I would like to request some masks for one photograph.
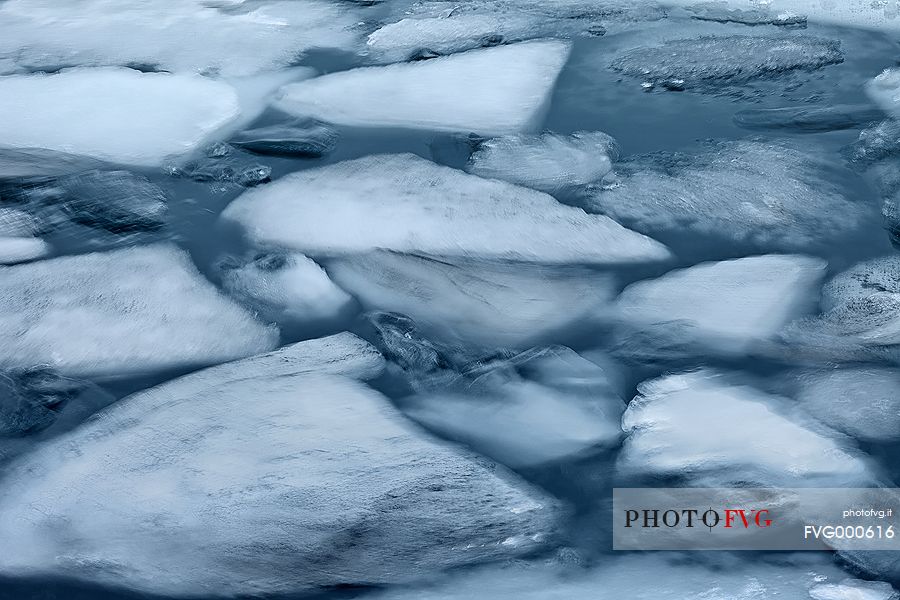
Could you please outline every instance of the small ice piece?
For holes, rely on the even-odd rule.
[[[13,237],[0,235],[0,265],[9,265],[34,260],[48,255],[51,251],[50,245],[40,238],[30,237]]]
[[[278,352],[193,374],[125,398],[72,431],[35,449],[6,473],[0,499],[0,537],[19,540],[16,552],[0,555],[0,573],[8,577],[65,577],[165,596],[254,596],[313,593],[332,586],[409,583],[460,565],[501,560],[539,550],[559,511],[554,501],[502,471],[429,438],[398,412],[387,398],[358,382],[341,376],[306,373],[302,365],[289,365]],[[510,538],[522,541],[516,545],[502,543]]]
[[[503,180],[549,193],[553,193],[566,188],[581,186],[600,180],[612,171],[612,162],[618,158],[617,146],[612,137],[600,132],[577,132],[569,136],[547,133],[539,136],[519,135],[491,139],[482,143],[470,159],[466,169],[470,173],[483,177]]]
[[[857,367],[810,373],[799,377],[800,389],[796,399],[810,414],[831,427],[864,441],[886,443],[900,440],[900,370],[875,367]]]
[[[63,190],[62,210],[74,221],[87,226],[102,228],[114,233],[157,230],[165,224],[167,215],[167,198],[164,191],[145,177],[126,171],[91,171],[62,179],[55,184]]]
[[[626,229],[607,217],[586,214],[583,210],[563,205],[546,194],[494,180],[487,180],[427,161],[412,154],[370,156],[286,175],[273,183],[244,193],[224,210],[222,218],[242,225],[248,237],[257,245],[290,248],[314,257],[347,255],[381,249],[446,257],[466,257],[544,263],[621,263],[654,261],[669,258],[668,250],[656,241]]]
[[[175,3],[168,0],[75,0],[63,3],[52,0],[6,0],[0,4],[0,71],[54,70],[64,66],[133,66],[144,70],[207,74],[230,77],[277,71],[295,63],[306,52],[312,49],[356,50],[361,41],[357,26],[363,16],[351,3],[320,0],[254,0],[246,2],[222,0],[180,0]]]
[[[329,153],[334,147],[337,141],[338,133],[332,128],[325,124],[312,121],[298,121],[298,122],[262,127],[241,132],[229,141],[232,145],[257,154],[266,155],[310,158],[320,157]]]
[[[711,349],[728,353],[745,353],[757,342],[771,338],[795,317],[814,308],[819,284],[824,276],[826,264],[820,259],[796,255],[764,255],[725,261],[700,264],[689,268],[673,271],[657,279],[641,281],[628,286],[617,299],[618,316],[635,329],[659,327],[685,339],[696,340]]]
[[[885,69],[885,70],[871,81],[866,88],[869,97],[887,113],[896,118],[900,117],[900,69],[895,68]]]
[[[331,281],[323,269],[308,257],[298,253],[273,253],[258,254],[248,261],[225,260],[220,265],[220,273],[224,289],[236,299],[254,309],[266,320],[275,321],[287,320],[307,322],[335,318],[348,307],[351,297]]]
[[[271,349],[278,342],[278,330],[258,323],[250,314],[217,292],[198,272],[184,252],[168,245],[155,245],[66,257],[0,269],[0,343],[6,350],[0,360],[0,369],[16,369],[47,365],[66,375],[117,376],[171,368],[212,364]]]
[[[855,164],[864,167],[868,167],[880,161],[900,155],[900,122],[893,119],[888,119],[866,128],[861,131],[857,140],[847,148],[846,153],[851,161]]]
[[[502,135],[527,130],[535,125],[552,92],[558,75],[568,57],[570,46],[565,41],[541,40],[472,51],[431,60],[355,69],[329,74],[283,87],[275,103],[278,108],[303,117],[311,117],[342,125],[402,127],[453,132],[472,132],[482,135]]]
[[[748,386],[733,383],[726,375],[706,370],[666,376],[642,383],[622,417],[622,427],[627,436],[617,463],[622,474],[681,477],[698,487],[733,487],[737,485],[755,487],[788,487],[862,484],[870,478],[867,465],[838,433],[817,426],[808,416],[809,423],[799,421],[802,415],[789,413],[790,400],[769,395]]]
[[[807,28],[807,18],[802,15],[795,14],[791,12],[777,12],[763,8],[752,8],[740,9],[731,7],[727,2],[717,1],[703,2],[687,7],[693,19],[723,23],[735,23],[752,26],[761,25],[772,25],[790,28]]]
[[[855,200],[830,178],[836,175],[853,175],[837,162],[786,144],[751,141],[707,142],[691,152],[660,153],[632,158],[616,164],[616,185],[596,192],[585,204],[589,210],[607,215],[627,226],[648,235],[658,235],[668,243],[693,249],[707,239],[710,252],[721,251],[724,242],[738,245],[749,252],[806,250],[812,247],[830,247],[837,238],[847,237],[861,229],[872,218],[871,207]]]
[[[571,550],[551,560],[518,561],[452,573],[438,581],[407,589],[392,588],[370,595],[371,600],[470,600],[474,598],[496,600],[757,600],[768,598],[810,600],[809,589],[823,591],[847,576],[826,553],[779,554],[777,559],[748,560],[720,552],[716,558],[686,559],[685,554],[656,552],[610,553],[587,569],[566,563]],[[891,586],[879,588],[871,583],[855,582],[840,590],[847,595],[821,597],[814,600],[896,600],[890,596],[859,596],[849,595],[868,586],[887,591]]]
[[[731,35],[727,36],[706,36],[689,39],[668,40],[657,46],[646,46],[623,51],[609,65],[615,72],[665,86],[670,82],[681,82],[677,85],[683,89],[720,92],[723,86],[739,86],[760,78],[771,77],[798,70],[810,71],[842,62],[843,56],[839,42],[820,38],[805,36],[778,37]]]
[[[608,448],[617,444],[621,437],[620,418],[625,406],[623,400],[615,393],[604,370],[564,346],[533,350],[490,365],[439,389],[424,393],[404,402],[404,413],[443,436],[466,444],[477,451],[511,467],[526,467],[557,460],[595,448]]]
[[[336,283],[355,296],[367,310],[382,310],[401,313],[413,318],[429,335],[447,342],[522,348],[587,317],[599,307],[608,303],[613,293],[611,277],[585,269],[508,264],[482,261],[454,262],[381,251],[329,260],[325,266]]]
[[[813,586],[809,592],[809,597],[813,600],[896,600],[900,595],[891,585],[885,582],[846,578],[838,583],[823,583]]]
[[[53,75],[41,74],[0,77],[0,145],[22,148],[39,148],[82,155],[116,163],[147,167],[158,166],[169,156],[183,154],[200,145],[215,132],[238,117],[240,108],[236,92],[227,84],[198,76],[140,72],[123,68],[97,68],[93,69],[69,69]]]
[[[205,148],[188,159],[166,165],[165,170],[170,176],[187,178],[197,182],[212,183],[246,187],[252,187],[269,181],[273,169],[269,166],[261,163],[253,156],[244,152],[235,152],[232,147],[224,143],[215,143]]]
[[[413,386],[425,388],[436,386],[435,381],[446,381],[457,377],[451,359],[445,355],[444,350],[421,336],[414,321],[402,314],[385,312],[376,312],[368,315],[368,319],[375,329],[380,346],[386,357],[406,372]]]
[[[768,129],[804,132],[828,132],[858,127],[883,119],[884,113],[876,107],[868,105],[836,105],[823,107],[789,107],[769,109],[749,109],[740,111],[735,114],[734,121],[738,126],[748,129]]]

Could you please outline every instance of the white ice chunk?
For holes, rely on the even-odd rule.
[[[744,352],[755,342],[772,337],[795,317],[814,306],[817,287],[825,273],[825,262],[819,259],[796,255],[766,255],[702,264],[668,273],[657,279],[638,282],[627,287],[617,301],[619,317],[634,327],[671,326],[674,331],[682,327],[711,347],[727,352]]]
[[[702,487],[730,487],[741,482],[750,482],[761,487],[787,487],[828,483],[846,485],[867,480],[867,465],[838,441],[839,435],[829,430],[817,431],[810,418],[808,423],[798,423],[799,415],[788,417],[784,413],[790,401],[769,395],[750,387],[731,382],[724,376],[708,370],[667,376],[643,383],[622,417],[622,427],[628,436],[619,457],[619,469],[624,473],[686,477],[694,485]]]
[[[408,582],[431,576],[438,570],[468,563],[502,559],[534,550],[552,526],[556,511],[553,501],[496,470],[431,439],[405,419],[385,397],[354,380],[331,375],[308,374],[302,362],[293,373],[280,352],[231,364],[223,382],[220,369],[171,382],[121,400],[81,426],[32,452],[6,472],[0,497],[0,538],[17,541],[16,552],[0,553],[0,573],[7,576],[70,577],[162,595],[231,597],[313,592],[327,586]],[[517,546],[503,543],[511,538],[523,541]]]
[[[407,415],[444,436],[465,443],[480,452],[504,464],[515,467],[535,465],[577,454],[593,447],[609,447],[618,443],[621,437],[620,420],[625,404],[613,390],[605,370],[562,347],[524,353],[510,360],[510,364],[501,363],[458,390],[437,391],[414,397],[404,409]]]
[[[775,563],[732,559],[723,554],[724,561],[705,566],[702,561],[646,552],[627,555],[608,555],[593,568],[585,569],[531,562],[492,566],[455,574],[427,587],[388,590],[371,596],[373,600],[469,600],[473,599],[514,600],[759,600],[766,598],[780,598],[794,600],[809,600],[808,591],[812,589],[821,592],[846,577],[846,573],[833,564],[833,558],[806,553],[802,559],[792,554]],[[820,600],[888,600],[886,596],[861,597],[832,595],[814,598]]]
[[[333,318],[346,309],[351,300],[351,296],[334,284],[322,268],[309,258],[299,253],[272,253],[263,254],[244,264],[235,266],[225,265],[221,271],[223,286],[234,297],[251,306],[267,318],[278,320],[282,318],[297,321],[310,321]]]
[[[533,127],[549,100],[557,77],[569,55],[569,43],[541,40],[472,51],[425,61],[361,68],[326,75],[283,87],[276,105],[289,113],[352,126],[392,126],[444,131],[473,132],[484,135],[500,135],[522,131]]]
[[[551,263],[618,263],[661,260],[670,256],[665,246],[624,228],[607,217],[586,214],[583,210],[560,204],[548,195],[499,181],[482,179],[408,154],[371,156],[290,174],[273,183],[244,193],[227,207],[221,217],[241,224],[252,241],[260,245],[290,248],[314,257],[344,255],[382,249],[450,257],[470,257]]]
[[[0,236],[0,264],[13,264],[32,260],[43,257],[50,253],[51,249],[48,243],[39,238],[31,237],[18,237]]]
[[[314,48],[353,50],[361,40],[355,28],[362,16],[350,2],[331,2],[320,0],[253,0],[246,2],[222,3],[203,0],[84,0],[8,0],[0,4],[0,65],[8,64],[7,70],[40,68],[51,69],[63,66],[137,66],[181,73],[219,74],[223,76],[240,76],[278,70],[296,62],[303,53]]]
[[[572,186],[581,186],[601,179],[610,172],[617,153],[615,142],[609,135],[599,132],[577,132],[569,136],[548,133],[538,136],[520,135],[497,138],[485,141],[472,156],[465,170],[481,177],[499,179],[550,193]]]
[[[329,260],[326,265],[331,276],[339,285],[353,294],[367,310],[380,309],[410,316],[429,335],[451,342],[460,341],[489,346],[523,347],[590,315],[594,310],[608,302],[613,294],[611,278],[586,269],[506,264],[481,261],[456,263],[385,251]]]
[[[812,600],[896,600],[900,596],[894,588],[886,582],[861,580],[848,578],[838,583],[822,583],[813,587],[808,594]]]
[[[186,254],[172,246],[154,245],[107,252],[65,257],[0,269],[0,344],[6,350],[0,357],[0,368],[23,368],[45,364],[65,374],[96,375],[122,375],[176,367],[212,364],[268,350],[278,343],[278,331],[258,323],[252,316],[216,291],[197,271]]]
[[[825,372],[808,374],[800,378],[801,386],[797,399],[808,412],[824,423],[859,439],[876,442],[890,442],[900,439],[900,370],[874,367],[861,367],[833,370]]]
[[[227,84],[198,76],[140,72],[122,68],[99,68],[95,69],[73,69],[50,75],[44,74],[0,77],[0,146],[27,148],[34,147],[88,156],[112,162],[140,166],[159,166],[169,156],[183,154],[201,145],[215,132],[239,117],[240,105],[234,89]]]

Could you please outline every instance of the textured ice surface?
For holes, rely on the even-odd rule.
[[[538,340],[585,317],[609,300],[613,292],[611,278],[582,269],[507,264],[482,261],[458,263],[390,252],[377,252],[330,260],[326,265],[330,275],[340,286],[354,295],[367,310],[378,309],[409,315],[430,334],[445,340],[469,342],[486,346],[498,345],[516,347]]]
[[[807,24],[807,18],[803,15],[799,15],[789,11],[781,12],[770,10],[765,6],[753,6],[748,3],[740,8],[734,8],[726,2],[716,0],[709,2],[703,2],[687,7],[693,19],[723,23],[735,23],[752,26],[763,25],[773,25],[791,28],[805,28]]]
[[[634,158],[615,165],[619,185],[601,191],[588,201],[587,206],[643,233],[676,236],[690,233],[689,243],[696,246],[696,234],[717,242],[725,241],[762,251],[802,249],[856,231],[872,211],[870,206],[848,199],[840,188],[824,176],[843,172],[838,164],[785,145],[750,141],[711,142],[690,153],[659,153]]]
[[[221,216],[244,226],[248,237],[258,244],[291,248],[315,257],[322,255],[344,255],[382,249],[450,257],[474,257],[550,263],[618,263],[660,260],[669,256],[663,245],[624,228],[607,217],[585,214],[582,210],[560,204],[548,195],[502,182],[479,178],[408,154],[372,156],[290,174],[269,185],[245,193],[227,207]]]
[[[159,166],[168,156],[182,154],[198,146],[217,130],[235,120],[241,111],[235,90],[227,84],[198,76],[140,72],[122,68],[73,69],[50,75],[43,74],[0,77],[0,145],[24,148],[38,148],[83,155],[113,162],[141,166]]]
[[[89,171],[80,175],[63,178],[56,182],[62,193],[62,209],[73,220],[84,225],[106,229],[115,233],[139,230],[152,230],[164,226],[167,215],[167,198],[165,192],[146,178],[126,171]]]
[[[25,368],[46,364],[66,374],[105,375],[131,374],[173,367],[216,363],[271,349],[278,341],[278,331],[264,326],[221,294],[199,275],[187,255],[171,246],[157,245],[66,257],[0,269],[0,343],[6,350],[0,358],[0,368]]]
[[[889,583],[848,578],[836,583],[821,583],[812,587],[808,596],[813,600],[894,600],[898,599],[898,593]]]
[[[754,343],[774,336],[793,318],[814,306],[818,284],[824,275],[825,265],[820,259],[794,255],[766,255],[702,264],[671,272],[657,279],[637,282],[627,287],[617,301],[619,316],[634,328],[656,328],[660,334],[697,342],[712,349],[727,352],[744,352],[751,348]]]
[[[358,126],[394,126],[443,131],[473,132],[485,135],[499,135],[523,131],[534,126],[554,87],[556,79],[569,54],[569,45],[563,41],[543,40],[502,46],[424,61],[355,69],[330,74],[285,86],[275,104],[282,110],[305,117],[312,117],[339,124]]]
[[[330,152],[334,147],[337,141],[337,132],[332,128],[324,124],[313,121],[301,121],[257,128],[241,132],[230,140],[231,144],[252,152],[265,155],[292,156],[308,158],[320,157]]]
[[[488,567],[455,575],[433,585],[405,590],[390,590],[371,596],[375,600],[469,600],[475,598],[498,600],[757,600],[764,598],[781,598],[795,600],[809,600],[810,590],[822,595],[813,597],[817,600],[889,600],[890,585],[844,579],[846,575],[827,557],[807,553],[804,558],[778,564],[742,560],[720,553],[720,563],[704,566],[702,562],[662,553],[635,553],[606,557],[593,569],[566,568],[551,564],[519,563]],[[860,596],[858,590],[883,589],[881,596]],[[826,596],[839,586],[841,595]]]
[[[746,109],[735,114],[734,122],[741,127],[749,129],[764,129],[806,132],[819,132],[840,130],[858,127],[883,118],[883,112],[874,106],[866,105],[837,105],[822,107],[789,107],[770,109]]]
[[[163,171],[174,177],[187,178],[197,182],[209,183],[219,189],[225,190],[230,186],[252,187],[269,181],[272,171],[271,167],[261,163],[257,157],[249,153],[238,151],[227,144],[219,142],[207,146],[199,152],[195,152],[187,159],[180,159],[166,164]]]
[[[884,110],[895,117],[900,117],[900,69],[886,69],[880,74],[868,85],[867,90],[869,96],[874,101]]]
[[[269,253],[257,255],[247,262],[224,261],[222,265],[221,275],[224,288],[235,298],[255,309],[265,318],[271,320],[287,319],[297,321],[311,321],[336,317],[347,306],[351,299],[349,295],[334,284],[322,268],[310,259],[300,253]]]
[[[80,156],[73,155],[37,148],[10,148],[0,147],[0,180],[15,180],[62,176],[98,168],[104,164],[98,161]]]
[[[808,412],[827,425],[862,440],[877,442],[891,442],[900,439],[900,370],[874,367],[856,367],[806,374],[800,377],[800,390],[796,399]]]
[[[830,430],[817,431],[810,417],[803,423],[799,415],[787,416],[788,400],[768,395],[751,387],[732,383],[723,375],[707,370],[667,376],[643,383],[623,415],[622,426],[627,435],[618,463],[620,471],[627,474],[661,475],[683,477],[698,487],[727,487],[749,483],[762,487],[791,487],[830,483],[845,486],[864,481],[867,476],[867,465],[850,449],[845,448],[837,433],[829,434]]]
[[[618,152],[614,139],[602,132],[577,132],[569,136],[546,133],[540,136],[520,135],[490,139],[482,143],[471,157],[466,169],[470,173],[483,177],[503,180],[551,193],[573,186],[581,186],[601,179],[612,170],[612,162],[617,159]]]
[[[553,501],[430,438],[400,415],[386,398],[357,382],[338,376],[303,373],[302,364],[291,370],[278,353],[226,365],[232,371],[224,381],[218,368],[139,393],[114,404],[99,417],[28,455],[6,475],[0,500],[0,528],[4,539],[18,539],[17,552],[0,556],[0,571],[8,575],[66,576],[170,595],[248,595],[307,590],[330,585],[411,581],[455,565],[507,557],[534,549],[553,524]]]
[[[281,68],[294,63],[306,51],[312,48],[354,49],[359,34],[353,29],[360,17],[351,3],[314,0],[252,0],[226,3],[201,0],[74,0],[61,3],[55,0],[8,0],[0,4],[0,66],[6,64],[6,71],[21,69],[53,69],[62,66],[134,65],[146,68],[178,72],[239,76]]]
[[[732,35],[728,36],[706,36],[695,38],[664,41],[661,45],[635,48],[620,53],[610,65],[613,70],[651,84],[658,84],[674,90],[688,89],[717,92],[724,86],[741,85],[759,78],[770,77],[797,70],[812,70],[844,61],[839,42],[807,36],[776,37]]]
[[[851,301],[862,299],[874,294],[881,293],[900,294],[900,255],[889,255],[860,263],[839,274],[829,281],[822,291],[822,306],[826,311]]]
[[[442,384],[439,389],[417,396],[404,405],[404,412],[427,427],[451,439],[465,443],[474,449],[509,466],[520,467],[552,461],[596,447],[607,447],[617,444],[621,436],[620,421],[625,402],[613,391],[607,372],[564,346],[530,351],[480,369],[448,385]]]

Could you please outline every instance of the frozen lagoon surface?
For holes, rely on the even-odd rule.
[[[900,19],[892,2],[528,0],[399,1],[293,0],[73,1],[5,0],[0,7],[0,260],[0,408],[0,600],[245,597],[308,599],[472,598],[889,600],[900,573],[890,558],[773,553],[619,554],[611,551],[610,502],[612,487],[680,483],[686,485],[900,485],[900,261],[891,241],[898,196],[900,78],[894,70]]]

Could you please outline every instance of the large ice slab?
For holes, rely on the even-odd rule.
[[[657,84],[669,89],[720,92],[723,86],[738,86],[761,78],[778,76],[797,70],[809,71],[844,61],[839,42],[808,36],[788,36],[778,37],[731,35],[727,36],[706,36],[665,41],[656,46],[645,46],[627,50],[619,54],[610,65],[613,70],[646,83]]]
[[[814,307],[819,283],[824,276],[825,262],[819,259],[795,255],[764,255],[698,265],[669,273],[657,279],[641,281],[628,286],[617,299],[619,317],[636,329],[653,328],[718,351],[729,353],[741,353],[752,347],[755,342],[771,338],[793,319]]]
[[[87,423],[27,455],[5,474],[0,499],[0,532],[4,539],[18,539],[17,552],[0,555],[0,573],[9,576],[62,576],[172,596],[241,596],[312,592],[328,586],[409,582],[457,565],[506,558],[536,549],[554,524],[555,503],[519,481],[431,439],[402,416],[384,396],[349,378],[306,372],[310,364],[287,365],[279,352],[189,376],[121,400]]]
[[[686,478],[695,487],[730,487],[736,484],[763,487],[822,486],[829,484],[848,486],[853,482],[864,482],[869,477],[867,466],[848,442],[827,428],[816,429],[812,418],[789,413],[790,402],[729,380],[727,376],[711,371],[700,371],[671,375],[643,383],[622,417],[622,428],[628,434],[617,464],[621,472],[632,475],[671,476]]]
[[[475,598],[502,600],[756,600],[764,598],[780,598],[798,600],[891,600],[895,593],[889,584],[849,579],[830,557],[807,553],[802,557],[787,555],[777,562],[739,560],[723,554],[720,561],[688,560],[684,556],[645,552],[607,556],[592,569],[541,562],[522,562],[483,568],[455,574],[432,585],[402,590],[387,590],[372,596],[373,600],[467,600]]]
[[[799,379],[800,389],[796,399],[808,412],[824,423],[855,438],[872,442],[891,442],[900,440],[900,370],[877,367],[854,367],[804,374]]]
[[[312,48],[343,49],[352,50],[360,39],[355,27],[362,17],[350,2],[331,2],[320,0],[249,0],[245,2],[214,2],[206,0],[81,0],[61,3],[54,0],[9,0],[0,4],[0,71],[39,69],[51,70],[66,66],[131,66],[184,73],[220,74],[224,76],[239,76],[280,69],[295,63],[302,54]]]
[[[625,406],[623,400],[615,393],[605,370],[565,347],[553,347],[529,351],[471,372],[451,384],[441,383],[438,389],[417,396],[404,402],[404,412],[430,429],[472,448],[508,466],[519,467],[535,465],[581,453],[593,448],[608,448],[617,444],[621,438],[620,418]]]
[[[612,170],[612,163],[618,156],[617,146],[613,138],[601,132],[577,132],[569,136],[546,133],[539,136],[519,135],[490,139],[482,143],[470,158],[466,171],[483,177],[499,179],[551,193],[571,187],[581,186],[600,180]]]
[[[480,50],[424,61],[354,69],[330,74],[285,86],[275,105],[290,113],[350,126],[392,126],[444,131],[473,132],[484,135],[499,135],[519,132],[533,127],[550,97],[557,77],[569,54],[569,45],[561,41],[534,41]]]
[[[240,115],[240,105],[234,89],[227,84],[198,76],[140,72],[122,68],[100,68],[96,69],[73,69],[50,75],[43,74],[0,77],[0,146],[23,148],[39,148],[87,156],[112,162],[140,166],[158,166],[169,156],[182,154],[199,146],[217,130],[234,121]]]
[[[793,250],[829,246],[837,239],[858,231],[872,216],[872,207],[855,200],[828,177],[851,174],[838,163],[786,144],[751,141],[709,142],[689,152],[661,153],[631,158],[616,164],[617,185],[599,191],[586,204],[588,209],[608,215],[627,226],[649,235],[658,235],[668,243],[695,247],[705,239],[712,249],[721,248],[723,242],[756,251]]]
[[[260,324],[251,315],[217,292],[197,271],[185,253],[169,245],[153,245],[108,252],[65,257],[0,269],[0,343],[6,350],[0,358],[0,368],[24,368],[46,364],[66,374],[119,375],[174,367],[213,364],[271,349],[278,342],[278,331]]]
[[[522,347],[575,323],[609,301],[613,293],[611,278],[586,269],[507,264],[482,261],[457,263],[417,256],[382,251],[329,260],[326,265],[330,275],[341,287],[355,296],[367,310],[377,309],[405,314],[414,319],[428,334],[449,342],[465,342],[488,346]]]
[[[667,249],[659,243],[626,229],[607,217],[587,214],[583,210],[560,204],[548,195],[499,181],[482,179],[408,154],[372,156],[290,174],[269,185],[246,192],[224,210],[222,218],[242,224],[253,243],[294,249],[314,257],[344,255],[382,249],[439,256],[501,259],[547,263],[621,263],[659,260],[669,257]]]

